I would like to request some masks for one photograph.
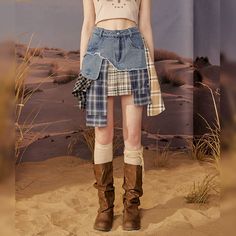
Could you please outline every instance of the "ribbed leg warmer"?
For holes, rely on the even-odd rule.
[[[108,144],[103,144],[99,143],[95,138],[94,156],[94,164],[101,164],[105,163],[110,162],[113,160],[113,143],[111,142]]]
[[[144,168],[143,151],[143,147],[142,145],[139,149],[135,150],[130,150],[125,147],[124,150],[124,162],[128,164],[137,165],[141,165],[143,169],[143,177],[144,175]]]

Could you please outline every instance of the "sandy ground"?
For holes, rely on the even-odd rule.
[[[18,233],[23,236],[42,235],[53,235],[57,236],[64,235],[101,235],[108,234],[93,230],[93,222],[95,218],[98,205],[97,192],[93,186],[94,180],[92,168],[92,164],[75,157],[67,156],[62,157],[58,157],[39,162],[26,162],[18,166],[16,173],[16,228]],[[164,235],[162,236],[175,235],[197,236],[206,235],[220,235],[217,227],[216,220],[220,218],[219,203],[219,197],[214,194],[211,195],[209,203],[200,207],[194,204],[187,204],[183,198],[189,191],[194,181],[199,181],[208,173],[216,171],[208,164],[202,164],[190,159],[182,154],[178,155],[170,156],[166,167],[156,167],[156,157],[153,151],[145,150],[145,166],[146,174],[143,183],[144,194],[141,200],[142,230],[128,233],[122,230],[122,196],[123,190],[121,186],[123,179],[123,155],[114,159],[114,172],[116,193],[115,206],[115,218],[113,228],[109,235]]]

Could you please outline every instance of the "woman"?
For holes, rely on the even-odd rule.
[[[95,139],[93,168],[96,181],[93,186],[98,190],[99,203],[100,205],[94,224],[94,228],[98,230],[107,231],[111,230],[113,221],[114,207],[113,165],[113,146],[114,124],[113,110],[114,108],[114,96],[121,96],[122,117],[124,146],[124,180],[123,187],[125,191],[123,195],[124,210],[123,211],[123,230],[136,230],[140,229],[140,221],[139,208],[140,202],[139,197],[143,196],[142,179],[144,165],[143,160],[143,147],[141,143],[141,127],[143,106],[147,104],[147,109],[148,115],[156,115],[165,110],[154,65],[154,51],[150,12],[151,6],[151,0],[83,0],[84,18],[81,36],[80,59],[80,64],[81,72],[73,91],[74,94],[79,97],[80,108],[86,109],[86,126],[95,126]]]

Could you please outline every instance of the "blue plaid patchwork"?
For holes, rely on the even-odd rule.
[[[87,108],[86,108],[88,116],[89,115],[101,115],[106,116],[106,107],[107,87],[107,70],[108,64],[107,60],[103,60],[101,67],[101,69],[97,80],[94,80],[89,89],[87,93],[87,98],[86,96],[87,104]]]
[[[108,71],[109,61],[104,59],[102,63],[100,72],[97,80],[94,80],[88,90],[86,100],[87,102],[86,107],[86,126],[97,126],[101,127],[107,125],[107,93],[108,89],[107,84],[107,80],[109,79],[108,75]],[[125,71],[122,73],[118,72],[116,78],[118,81],[122,79],[122,76],[129,75],[129,80],[128,80],[131,84],[131,91],[130,91],[133,95],[134,100],[134,104],[139,106],[148,104],[151,102],[150,93],[148,73],[147,69],[141,69],[137,70]],[[127,94],[130,94],[128,90],[127,89]]]
[[[150,95],[149,81],[148,77],[148,73],[147,69],[141,69],[137,70],[129,71],[129,72],[131,83],[132,90],[134,95],[134,104],[137,105],[146,105],[150,103],[151,102]]]

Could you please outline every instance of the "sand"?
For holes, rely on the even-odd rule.
[[[26,236],[30,235],[102,235],[108,233],[102,233],[93,229],[93,222],[95,218],[98,205],[97,190],[93,187],[94,179],[91,163],[72,156],[62,156],[39,162],[25,162],[18,166],[16,173],[16,227],[18,234]],[[214,168],[206,164],[199,164],[197,161],[191,160],[186,156],[182,154],[171,156],[167,166],[162,168],[155,166],[155,151],[144,150],[146,175],[143,184],[144,195],[141,199],[142,230],[128,233],[122,230],[122,196],[123,190],[121,186],[123,179],[123,155],[114,159],[114,177],[116,194],[115,205],[115,218],[113,228],[109,235],[125,235],[129,234],[136,235],[198,235],[217,235],[218,231],[214,223],[220,217],[219,204],[219,197],[214,194],[211,195],[209,203],[200,207],[195,204],[187,204],[183,197],[188,193],[193,181],[201,180],[206,174],[215,172]]]
[[[61,49],[44,48],[42,56],[32,57],[30,73],[26,81],[27,87],[34,88],[40,86],[40,90],[35,92],[24,108],[21,119],[23,123],[31,112],[39,112],[35,118],[31,129],[22,144],[22,155],[16,169],[16,213],[15,222],[18,235],[27,236],[39,235],[52,236],[69,235],[67,236],[99,235],[108,234],[93,230],[93,224],[98,208],[97,190],[93,187],[94,179],[91,161],[91,154],[81,138],[80,129],[85,129],[85,114],[76,107],[76,101],[71,92],[75,82],[67,78],[67,83],[54,83],[55,79],[62,79],[72,71],[75,75],[79,70],[79,52],[67,52]],[[175,74],[174,78],[183,80],[185,84],[181,86],[175,86],[171,83],[160,84],[167,109],[157,117],[148,117],[144,114],[142,128],[142,142],[145,148],[145,167],[146,173],[143,186],[144,194],[141,199],[142,230],[133,232],[127,232],[122,230],[123,156],[119,156],[114,159],[114,172],[116,193],[115,206],[115,218],[113,228],[109,235],[156,235],[160,236],[219,235],[220,220],[219,197],[215,193],[211,194],[209,203],[200,207],[195,204],[186,204],[184,197],[189,193],[194,181],[201,181],[207,173],[215,172],[213,167],[190,159],[186,153],[188,147],[185,139],[193,137],[193,96],[194,92],[191,63],[182,64],[172,58],[168,60],[155,62],[158,72],[164,76],[166,72]],[[168,164],[162,168],[156,166],[156,149],[167,145],[170,144],[169,149],[175,155],[168,155]],[[116,100],[115,110],[116,126],[121,132],[121,109],[119,100]],[[17,51],[24,55],[25,45],[17,45]],[[51,69],[58,73],[57,77],[47,77]],[[68,153],[70,145],[78,140],[75,144],[70,153]],[[176,122],[172,122],[174,117]]]

